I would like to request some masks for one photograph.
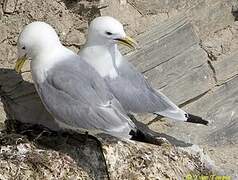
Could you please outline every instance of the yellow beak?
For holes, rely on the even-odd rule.
[[[22,68],[24,64],[27,59],[26,55],[23,56],[17,59],[15,67],[15,71],[18,73],[20,73]]]
[[[131,48],[135,49],[138,45],[136,41],[130,37],[128,36],[124,37],[126,38],[121,38],[115,39],[118,43],[126,46],[130,48]]]

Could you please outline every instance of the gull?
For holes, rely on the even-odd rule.
[[[92,134],[103,133],[109,134],[116,137],[130,139],[136,139],[137,136],[144,135],[129,118],[119,102],[110,91],[103,78],[88,64],[78,55],[62,45],[56,32],[51,26],[43,22],[36,21],[31,23],[24,27],[18,39],[17,45],[18,49],[18,59],[15,66],[15,69],[19,74],[24,64],[27,59],[31,60],[30,63],[31,72],[35,87],[45,107],[54,118],[61,128],[82,132],[91,132]]]
[[[127,60],[120,52],[117,43],[122,44],[132,48],[136,47],[137,45],[136,41],[126,35],[122,24],[117,20],[112,17],[106,16],[102,16],[96,18],[90,23],[87,40],[83,48],[79,53],[82,58],[95,69],[106,82],[110,89],[128,113],[152,113],[177,120],[205,124],[205,126],[209,122],[201,118],[187,113],[174,104],[171,100],[159,91],[152,88],[150,84],[138,70],[130,63]]]

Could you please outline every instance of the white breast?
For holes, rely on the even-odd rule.
[[[89,64],[103,77],[109,76],[112,79],[117,77],[118,76],[117,67],[120,65],[121,61],[121,55],[119,51],[115,53],[115,54],[109,51],[108,48],[103,47],[105,46],[93,46],[91,47],[85,47],[80,53],[80,55],[82,58],[84,60]]]
[[[33,81],[39,83],[37,84],[44,82],[47,76],[47,71],[51,69],[57,63],[64,60],[65,59],[69,56],[75,53],[63,47],[62,48],[56,49],[54,49],[54,51],[51,50],[48,52],[41,53],[41,54],[31,61],[31,70]]]

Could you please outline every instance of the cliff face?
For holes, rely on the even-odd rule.
[[[80,136],[76,139],[69,135],[65,137],[49,133],[43,134],[34,127],[29,129],[34,134],[24,133],[27,128],[14,128],[18,132],[8,132],[2,131],[0,135],[0,152],[1,164],[0,179],[8,179],[13,176],[22,179],[32,177],[39,179],[52,178],[95,179],[112,177],[110,179],[151,179],[182,178],[191,172],[195,174],[207,174],[211,171],[215,171],[212,161],[224,170],[224,174],[236,177],[238,171],[237,166],[238,149],[237,116],[237,81],[238,66],[237,55],[238,35],[237,12],[238,3],[234,0],[201,0],[197,1],[181,0],[168,2],[160,0],[153,1],[133,0],[102,1],[24,0],[0,0],[0,92],[1,96],[0,113],[0,120],[2,124],[7,118],[10,125],[14,124],[12,118],[27,123],[35,123],[42,124],[54,130],[59,130],[57,125],[43,107],[32,83],[28,65],[22,75],[17,75],[13,69],[16,57],[16,43],[20,30],[28,23],[37,20],[48,22],[56,29],[64,45],[78,52],[85,39],[88,25],[88,21],[99,15],[110,15],[119,19],[125,26],[128,33],[137,39],[141,48],[132,52],[127,49],[121,48],[132,63],[145,75],[155,88],[159,89],[171,99],[184,109],[194,114],[199,115],[210,121],[209,127],[173,121],[168,119],[159,120],[152,116],[146,115],[137,117],[160,135],[168,139],[171,144],[156,146],[140,143],[118,141],[107,137],[99,137],[102,144],[102,150],[98,141],[90,138],[86,143],[80,141],[84,136]],[[203,150],[190,144],[198,144]],[[211,161],[206,154],[211,157]]]

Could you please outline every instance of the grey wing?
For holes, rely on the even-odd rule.
[[[43,102],[50,113],[59,121],[68,127],[72,127],[72,129],[78,129],[76,128],[91,130],[98,130],[117,136],[127,136],[130,130],[134,128],[134,125],[127,116],[116,99],[108,90],[103,79],[99,78],[99,75],[85,63],[80,60],[76,65],[75,61],[66,60],[63,64],[58,65],[52,68],[43,84],[38,84],[38,91]]]
[[[107,81],[110,85],[110,87],[116,97],[120,102],[126,110],[130,110],[131,112],[140,113],[148,112],[151,113],[155,113],[171,118],[179,120],[186,120],[186,113],[178,107],[162,93],[152,88],[150,84],[149,84],[141,73],[137,71],[135,67],[131,64],[124,58],[118,68],[119,77],[112,80],[107,78]]]

